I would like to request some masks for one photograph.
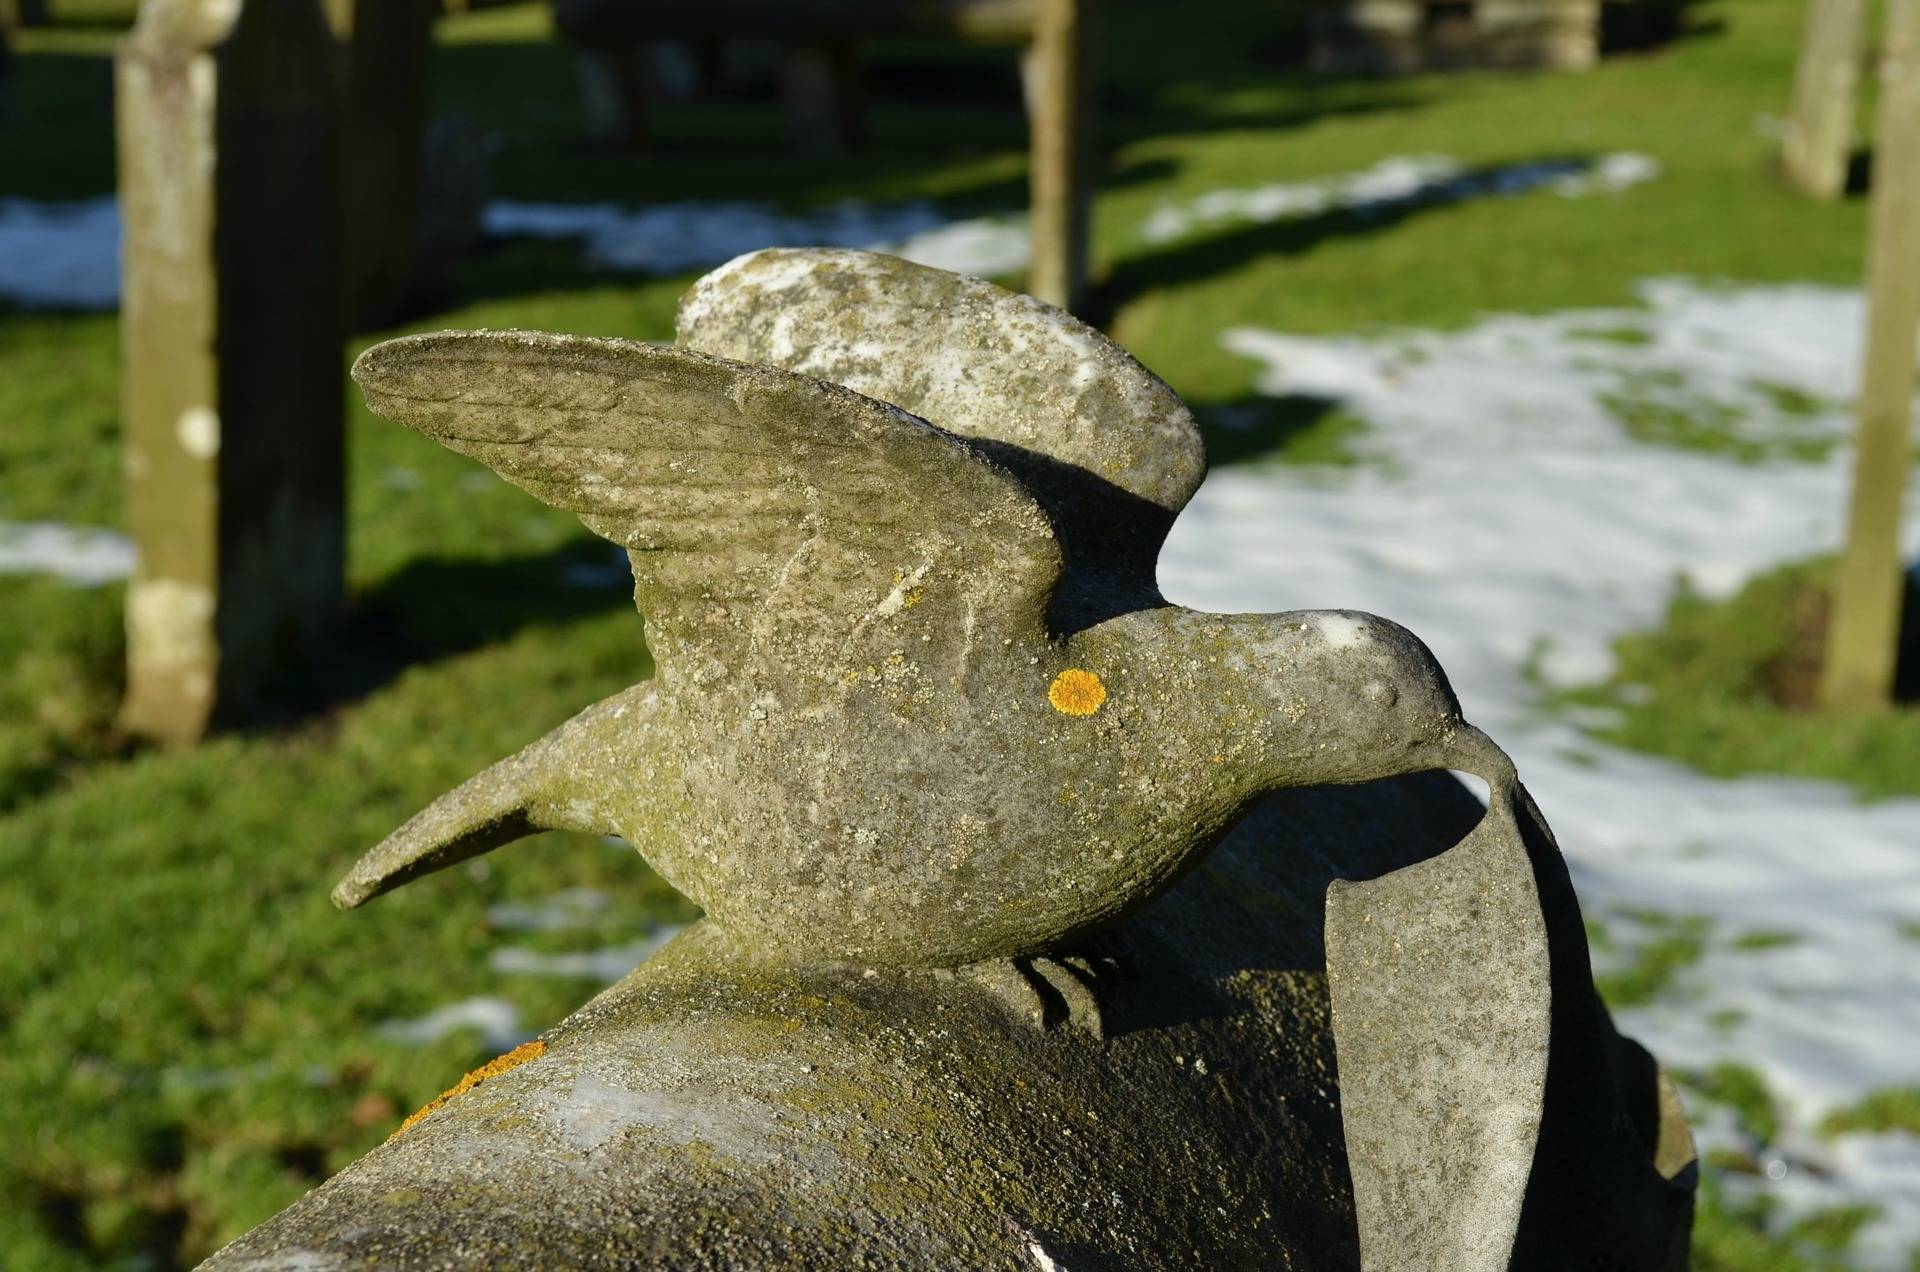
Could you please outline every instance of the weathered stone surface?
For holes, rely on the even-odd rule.
[[[616,341],[516,333],[451,333],[394,340],[368,351],[354,370],[373,408],[480,460],[629,549],[658,677],[611,698],[422,813],[359,864],[334,895],[346,904],[541,827],[619,834],[736,938],[791,957],[943,966],[1038,953],[1133,909],[1174,880],[1264,792],[1493,761],[1422,644],[1388,621],[1338,610],[1252,617],[1201,614],[1165,604],[1153,581],[1154,550],[1198,474],[1198,438],[1183,408],[1169,419],[1153,408],[1173,395],[1099,334],[1057,310],[1002,295],[955,329],[959,405],[938,429],[884,401],[774,367]],[[713,304],[689,332],[752,331],[761,310]],[[1069,674],[1095,678],[1106,696],[1086,711],[1056,702],[1055,686]],[[1013,346],[961,339],[1012,319]],[[959,300],[988,286],[922,270]],[[982,428],[997,401],[1018,442]],[[1008,360],[1061,372],[1024,379],[999,370]],[[744,268],[713,285],[748,287],[761,276]],[[889,357],[853,308],[846,320]]]
[[[505,1263],[603,1267],[1044,1267],[1040,1251],[1064,1268],[1247,1267],[1346,1269],[1360,1267],[1320,949],[1320,896],[1331,877],[1363,878],[1440,853],[1475,824],[1479,806],[1446,775],[1430,774],[1375,785],[1282,793],[1261,804],[1186,881],[1092,945],[1093,956],[1030,964],[1011,992],[970,976],[904,969],[808,968],[761,962],[703,924],[551,1033],[542,1057],[457,1098],[214,1259],[213,1269]],[[1581,1138],[1619,1109],[1608,1099],[1563,1109]],[[1659,1098],[1648,1073],[1619,1087],[1632,1108],[1652,1110]],[[1423,1169],[1424,1141],[1388,1169]],[[1481,1266],[1370,1259],[1370,1267]],[[1054,984],[1085,991],[1073,1016]],[[1474,1198],[1454,1195],[1445,1206],[1470,1215]],[[1515,1266],[1563,1269],[1549,1257]]]
[[[546,826],[621,834],[709,917],[549,1036],[537,1057],[459,1096],[216,1261],[247,1268],[501,1260],[649,1266],[1225,1266],[1676,1269],[1684,1265],[1692,1180],[1686,1127],[1649,1057],[1616,1035],[1594,991],[1578,906],[1557,848],[1503,753],[1468,724],[1425,646],[1386,620],[1342,610],[1219,617],[1166,605],[1152,583],[1157,547],[1205,467],[1190,415],[1152,374],[1068,315],[977,282],[862,253],[759,253],[701,280],[682,307],[680,349],[519,333],[445,333],[379,345],[355,369],[372,407],[473,456],[628,548],[659,671],[443,798],[370,853],[334,892],[345,905]],[[1467,768],[1489,781],[1490,811],[1479,808],[1440,768]]]
[[[116,99],[124,241],[122,328],[123,450],[129,526],[141,558],[128,592],[128,691],[122,721],[134,732],[171,741],[191,741],[216,722],[241,719],[335,623],[342,605],[344,460],[340,380],[340,318],[334,46],[315,0],[147,0],[117,59]]]

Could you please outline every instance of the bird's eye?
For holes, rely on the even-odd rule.
[[[1364,685],[1361,692],[1368,700],[1383,707],[1390,707],[1397,701],[1398,693],[1392,685],[1381,681],[1370,681]]]

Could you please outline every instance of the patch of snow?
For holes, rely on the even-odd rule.
[[[45,202],[15,198],[0,198],[0,295],[25,305],[93,309],[111,309],[118,300],[120,225],[113,196],[67,202]]]
[[[1512,196],[1547,187],[1569,199],[1618,192],[1656,178],[1661,170],[1658,161],[1644,154],[1617,151],[1594,158],[1542,160],[1473,169],[1450,156],[1435,154],[1387,157],[1362,170],[1297,181],[1270,183],[1247,189],[1217,189],[1182,201],[1161,204],[1141,225],[1140,234],[1147,242],[1162,243],[1185,237],[1198,229],[1225,223],[1263,224],[1339,211],[1362,216],[1374,216],[1421,205],[1458,202],[1494,196]]]
[[[682,930],[679,925],[662,925],[639,940],[594,950],[559,953],[546,953],[518,947],[495,950],[488,961],[496,972],[593,979],[608,983],[619,980],[662,947]]]
[[[668,275],[713,266],[761,248],[814,246],[879,249],[938,267],[976,275],[1004,274],[1024,268],[1030,253],[1030,240],[1023,216],[957,218],[926,201],[890,206],[847,200],[810,213],[786,214],[766,204],[738,201],[683,201],[630,208],[610,203],[581,205],[496,201],[487,207],[484,224],[490,235],[583,239],[589,263],[602,268]]]
[[[1810,286],[1726,287],[1665,279],[1642,287],[1646,308],[1487,318],[1461,331],[1314,338],[1240,329],[1224,335],[1228,347],[1259,361],[1262,393],[1322,397],[1369,422],[1353,445],[1378,463],[1334,470],[1226,468],[1213,473],[1174,529],[1159,569],[1169,599],[1224,612],[1352,606],[1400,621],[1422,636],[1447,668],[1469,716],[1510,750],[1564,847],[1589,916],[1641,908],[1713,920],[1704,960],[1682,974],[1677,990],[1617,1015],[1671,1069],[1734,1061],[1758,1068],[1783,1107],[1785,1178],[1761,1184],[1793,1208],[1823,1198],[1883,1205],[1886,1217],[1862,1233],[1856,1254],[1903,1267],[1890,1253],[1920,1244],[1914,1144],[1898,1136],[1818,1138],[1823,1116],[1880,1088],[1920,1084],[1920,994],[1914,993],[1915,946],[1898,932],[1920,914],[1920,799],[1861,804],[1841,786],[1780,777],[1710,778],[1668,761],[1604,746],[1541,704],[1528,667],[1559,683],[1607,676],[1614,637],[1658,623],[1679,575],[1707,594],[1726,594],[1760,569],[1838,545],[1845,497],[1845,445],[1819,460],[1749,462],[1635,440],[1605,400],[1638,384],[1739,408],[1737,427],[1757,442],[1822,428],[1841,438],[1858,377],[1864,314],[1857,292]],[[1786,387],[1832,405],[1810,420],[1760,386]],[[1739,950],[1732,938],[1758,928],[1794,933],[1793,945]],[[1920,548],[1920,482],[1905,545]],[[1618,328],[1636,333],[1631,341],[1592,337]]]
[[[574,204],[497,200],[487,204],[482,224],[489,235],[582,239],[588,263],[598,268],[661,275],[710,268],[757,249],[776,246],[836,246],[886,251],[936,267],[989,277],[1019,272],[1030,261],[1031,237],[1025,213],[964,216],[926,200],[882,205],[849,199],[808,212],[786,213],[769,204],[737,200],[687,200],[631,207],[609,202]],[[1622,151],[1592,158],[1532,161],[1476,170],[1444,155],[1393,156],[1357,171],[1242,190],[1221,189],[1157,208],[1141,226],[1141,235],[1150,242],[1167,242],[1203,226],[1230,221],[1264,222],[1340,209],[1367,216],[1418,204],[1517,194],[1548,187],[1569,198],[1620,191],[1658,176],[1659,164],[1649,156]],[[0,198],[0,296],[31,305],[107,310],[118,303],[120,223],[115,199],[108,196],[63,204]]]
[[[580,927],[592,921],[593,917],[606,909],[610,899],[603,890],[589,888],[569,888],[538,901],[527,903],[503,903],[490,907],[487,913],[488,924],[497,929],[520,931],[558,931]]]
[[[0,523],[0,574],[51,574],[80,586],[96,586],[129,577],[137,561],[137,552],[131,540],[119,532],[95,527],[79,527],[50,522]]]
[[[380,1031],[387,1037],[420,1045],[430,1044],[455,1031],[469,1029],[479,1031],[485,1046],[503,1053],[533,1037],[521,1027],[517,1008],[502,998],[485,996],[470,998],[438,1008],[419,1018],[386,1023]]]

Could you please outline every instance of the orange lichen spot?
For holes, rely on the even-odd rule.
[[[468,1073],[454,1086],[445,1091],[404,1120],[389,1138],[389,1142],[402,1134],[453,1098],[465,1093],[488,1079],[509,1071],[537,1058],[548,1049],[543,1041],[535,1040],[521,1045],[509,1052]]]
[[[1108,696],[1105,686],[1095,673],[1070,667],[1056,676],[1048,690],[1049,703],[1058,711],[1073,716],[1090,716],[1101,708]]]

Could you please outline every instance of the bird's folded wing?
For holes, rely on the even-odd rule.
[[[877,253],[837,249],[769,249],[744,256],[700,279],[683,297],[678,317],[680,343],[687,348],[813,375],[899,406],[955,434],[996,442],[1087,472],[1171,515],[1183,508],[1206,474],[1204,447],[1191,413],[1171,389],[1107,336],[1063,311],[980,280]]]
[[[969,444],[887,404],[803,375],[633,342],[517,332],[449,332],[390,340],[367,351],[353,369],[371,410],[475,458],[552,506],[576,512],[590,529],[628,548],[654,655],[683,673],[723,672],[751,655],[791,661],[825,676],[858,632],[913,611],[915,635],[932,641],[1027,635],[1039,629],[1062,568],[1061,552],[1043,513],[1016,477],[972,451]]]

